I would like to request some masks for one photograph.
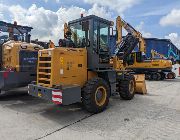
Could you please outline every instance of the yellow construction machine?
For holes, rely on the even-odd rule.
[[[30,83],[36,79],[36,69],[37,63],[38,51],[43,48],[40,46],[36,44],[30,43],[30,36],[29,32],[30,32],[32,28],[30,27],[25,26],[17,25],[17,23],[12,24],[1,21],[0,22],[0,26],[1,32],[6,33],[4,32],[9,33],[9,37],[8,35],[6,39],[1,40],[0,49],[0,65],[1,63],[0,70],[0,94],[2,94],[9,90],[13,90],[12,89],[21,87],[26,86]]]
[[[138,74],[144,74],[146,75],[146,79],[153,80],[163,80],[166,78],[166,74],[168,78],[175,78],[175,76],[173,72],[172,71],[172,63],[170,60],[162,59],[164,58],[158,59],[152,59],[154,58],[148,59],[146,57],[146,43],[140,32],[135,29],[128,23],[122,19],[121,18],[119,15],[116,20],[117,28],[117,48],[119,43],[123,39],[122,34],[122,30],[123,28],[130,34],[139,39],[139,42],[135,50],[138,50],[133,52],[129,56],[127,61],[127,69],[129,69],[133,71]]]
[[[131,100],[134,96],[135,92],[146,93],[145,76],[143,75],[133,75],[126,70],[123,60],[129,55],[138,41],[139,40],[131,35],[126,36],[126,40],[122,40],[122,44],[120,48],[125,47],[125,48],[131,46],[131,51],[128,49],[128,53],[124,52],[119,49],[113,57],[111,57],[109,47],[110,29],[113,26],[111,21],[98,17],[94,15],[89,16],[85,17],[71,21],[67,25],[68,29],[65,34],[66,38],[59,40],[59,47],[56,47],[48,49],[40,50],[38,55],[37,80],[28,86],[30,95],[54,102],[56,104],[67,105],[79,102],[82,102],[86,110],[90,112],[97,113],[103,111],[107,106],[111,95],[118,93],[123,99],[127,100]],[[128,41],[129,38],[133,38],[133,42],[129,45]],[[110,62],[111,58],[113,62],[112,65]]]
[[[154,60],[162,60],[163,58],[164,62],[168,62],[166,63],[172,67],[173,66],[173,62],[162,54],[152,49],[151,52],[151,58]],[[166,80],[167,79],[175,79],[176,75],[172,70],[168,72],[164,72]]]

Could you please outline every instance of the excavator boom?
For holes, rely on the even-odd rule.
[[[123,36],[122,38],[122,28],[124,28],[128,33],[129,34],[130,34],[139,39],[139,51],[142,52],[146,53],[146,44],[144,38],[143,38],[141,33],[134,28],[128,23],[125,21],[119,16],[118,16],[116,20],[116,24],[117,36],[117,44],[119,44],[122,40]]]

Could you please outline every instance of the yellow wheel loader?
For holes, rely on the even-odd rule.
[[[133,51],[131,55],[129,55],[129,59],[128,57],[126,68],[131,70],[138,74],[144,74],[146,75],[146,79],[153,80],[163,80],[167,77],[168,79],[172,78],[171,79],[175,78],[175,76],[172,71],[172,62],[163,58],[159,59],[153,59],[155,58],[149,59],[147,59],[146,56],[146,43],[140,32],[135,29],[128,23],[122,19],[121,18],[119,15],[116,20],[117,27],[116,25],[117,31],[117,48],[120,43],[122,39],[123,41],[122,32],[122,28],[123,28],[130,34],[139,39],[139,41],[136,47],[137,52]]]
[[[126,70],[123,61],[131,52],[138,41],[137,39],[132,36],[127,36],[127,39],[122,41],[127,41],[129,37],[133,37],[133,41],[125,46],[124,47],[123,42],[121,47],[129,48],[130,52],[123,56],[119,55],[125,52],[117,51],[116,55],[111,59],[109,47],[110,29],[112,26],[112,22],[94,15],[89,16],[85,17],[71,21],[67,24],[69,31],[66,32],[66,39],[59,39],[59,47],[53,47],[49,49],[44,49],[39,51],[38,58],[37,77],[37,81],[33,82],[28,86],[29,90],[28,91],[30,95],[37,97],[62,105],[67,105],[79,102],[82,102],[86,110],[93,113],[98,113],[104,110],[108,105],[109,99],[114,93],[118,93],[122,99],[131,100],[134,96],[135,92],[146,93],[145,76],[143,75],[133,75]],[[109,63],[112,59],[113,64]]]
[[[0,21],[0,28],[2,32],[7,32],[9,33],[9,37],[1,42],[0,47],[0,55],[1,53],[0,60],[0,65],[1,63],[0,70],[0,94],[2,94],[9,90],[13,90],[13,89],[26,86],[30,83],[36,79],[36,68],[37,64],[38,52],[40,49],[44,49],[42,47],[36,44],[30,43],[30,36],[29,32],[30,32],[32,28],[30,27],[25,26],[17,25],[17,23],[12,24]]]

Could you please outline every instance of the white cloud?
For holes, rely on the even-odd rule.
[[[145,32],[144,29],[144,22],[142,20],[139,25],[136,26],[136,28],[140,33],[141,31],[142,36],[146,38],[148,38],[152,37],[152,34],[148,32]]]
[[[59,0],[55,0],[56,3],[59,3],[61,1]],[[50,0],[42,0],[46,3]],[[52,1],[53,0],[51,0],[51,1]]]
[[[18,5],[9,7],[9,12],[12,17],[12,21],[17,21],[18,24],[31,26],[35,29],[33,30],[32,31],[32,37],[35,38],[39,38],[43,40],[49,40],[47,39],[54,35],[52,31],[54,27],[57,23],[58,19],[58,17],[56,13],[49,10],[45,10],[43,7],[38,8],[34,3],[29,9],[25,9]]]
[[[102,17],[106,19],[112,20],[112,13],[109,11],[107,11],[109,10],[104,7],[99,6],[96,4],[94,4],[91,9],[90,8],[87,12],[87,14],[92,15],[90,14],[96,15],[100,17]]]
[[[173,9],[170,13],[165,16],[161,18],[160,23],[160,25],[165,26],[180,26],[180,9]]]
[[[165,36],[166,39],[170,39],[180,50],[180,35],[179,37],[178,33],[170,33],[169,35]]]
[[[109,19],[111,18],[111,14],[106,8],[98,6],[97,4],[94,4],[91,9],[87,10],[83,8],[78,7],[74,6],[66,8],[60,7],[59,10],[55,11],[56,12],[49,10],[45,9],[42,7],[37,7],[34,3],[33,5],[26,9],[22,7],[19,5],[8,6],[4,5],[0,5],[0,20],[5,20],[6,14],[10,15],[11,21],[8,22],[18,21],[17,22],[18,24],[31,26],[35,29],[32,30],[32,39],[39,38],[37,39],[45,41],[52,40],[56,43],[57,43],[59,38],[63,38],[63,29],[64,23],[74,19],[80,18],[80,13],[84,13],[85,17],[86,15],[95,14],[98,16],[103,17]]]
[[[143,0],[112,0],[114,1],[110,0],[97,0],[99,1],[95,0],[84,0],[84,2],[91,4],[97,4],[101,6],[107,7],[112,10],[114,10],[118,12],[118,14],[122,14],[126,9],[130,8],[135,5],[139,3],[139,2]]]
[[[0,3],[0,20],[8,21],[6,19],[6,17],[4,13],[8,13],[8,6],[4,5]]]

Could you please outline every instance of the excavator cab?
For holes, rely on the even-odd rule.
[[[127,60],[127,64],[130,65],[132,65],[136,62],[140,63],[145,61],[146,60],[146,56],[142,54],[144,53],[141,52],[134,52],[130,54]]]

